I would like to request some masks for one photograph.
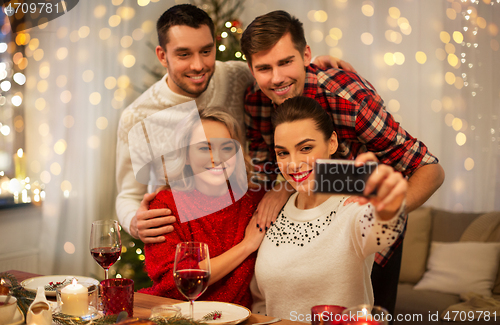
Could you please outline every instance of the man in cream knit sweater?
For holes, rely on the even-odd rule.
[[[148,116],[170,107],[190,101],[195,100],[198,107],[218,106],[227,109],[243,126],[243,97],[245,89],[254,81],[246,63],[240,61],[220,62],[215,60],[214,25],[209,16],[202,10],[190,5],[178,5],[169,9],[159,18],[157,26],[160,45],[155,50],[161,64],[167,68],[167,74],[126,108],[121,117],[118,130],[117,151],[117,168],[116,173],[118,192],[116,203],[117,215],[123,228],[134,237],[146,242],[164,241],[162,235],[169,231],[171,221],[170,211],[162,209],[148,211],[149,201],[153,199],[154,194],[147,194],[147,185],[139,183],[134,176],[128,145],[128,133],[133,126]]]

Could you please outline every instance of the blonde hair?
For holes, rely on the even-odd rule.
[[[168,169],[169,181],[167,179],[167,175],[164,176],[167,181],[167,185],[159,188],[157,192],[166,189],[172,189],[185,191],[189,191],[195,189],[192,168],[186,164],[188,154],[188,150],[194,128],[202,121],[213,121],[222,123],[227,128],[232,139],[237,141],[240,146],[240,150],[242,150],[242,133],[236,120],[222,108],[218,107],[203,108],[198,111],[194,111],[181,121],[178,125],[175,132],[176,136],[175,142],[177,147],[175,151],[171,154],[166,156],[164,162],[168,167],[164,166],[164,172]],[[250,165],[249,158],[242,151],[242,155],[236,154],[237,161],[235,170],[229,178],[234,180],[230,184],[237,184],[241,191],[245,191],[249,184],[249,175]],[[245,164],[239,162],[242,156]],[[240,169],[245,167],[245,171]]]

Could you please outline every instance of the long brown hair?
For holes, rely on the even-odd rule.
[[[288,123],[300,120],[308,119],[312,119],[316,125],[316,129],[323,133],[325,140],[329,139],[335,130],[332,118],[328,114],[317,101],[311,98],[303,96],[297,96],[286,100],[274,110],[271,117],[272,123],[275,129],[279,124]]]

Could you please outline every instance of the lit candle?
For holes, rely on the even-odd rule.
[[[72,284],[68,285],[61,290],[61,312],[68,315],[81,316],[88,314],[88,289],[82,285],[77,283],[76,279],[73,279]]]
[[[26,164],[23,149],[19,148],[16,154],[13,155],[15,168],[15,177],[20,180],[24,180],[26,176]]]

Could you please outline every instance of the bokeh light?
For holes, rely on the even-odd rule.
[[[68,49],[65,47],[60,47],[56,52],[56,56],[58,60],[64,60],[68,55]]]
[[[94,92],[89,96],[89,100],[92,105],[98,105],[101,101],[101,96],[99,92]]]
[[[362,32],[361,39],[362,43],[366,45],[371,45],[373,42],[373,35],[371,33],[367,32],[363,33]]]
[[[97,149],[100,145],[100,140],[98,136],[94,135],[89,137],[88,136],[87,143],[88,147],[92,149]]]
[[[54,145],[54,152],[59,155],[61,155],[66,151],[67,145],[66,141],[63,139],[59,139]]]
[[[327,21],[328,17],[327,13],[326,12],[322,10],[319,10],[314,13],[314,17],[317,22],[323,22]]]
[[[97,18],[103,18],[106,13],[106,7],[103,5],[99,5],[94,8],[94,17]]]
[[[90,28],[87,26],[82,26],[78,31],[78,36],[82,39],[86,38],[90,33]]]
[[[69,242],[65,242],[64,245],[64,251],[68,254],[74,254],[76,251],[75,245],[73,243]]]
[[[35,100],[35,108],[40,111],[42,111],[46,106],[46,102],[44,98],[39,98]]]
[[[105,87],[110,90],[116,87],[117,82],[115,78],[110,76],[111,77],[107,77],[104,82]]]
[[[66,90],[62,92],[60,96],[60,100],[64,103],[69,103],[71,101],[72,97],[72,95],[70,91],[68,90]]]
[[[87,70],[83,72],[82,77],[83,81],[88,83],[92,81],[94,77],[94,72],[91,70]]]
[[[468,171],[472,170],[474,167],[475,162],[474,161],[472,158],[469,157],[465,159],[464,164],[464,168]]]
[[[399,87],[399,83],[397,79],[393,78],[389,78],[387,82],[387,86],[389,90],[394,91],[396,91]]]
[[[111,30],[108,28],[102,28],[99,32],[99,38],[102,40],[107,40],[111,35]]]
[[[399,111],[400,107],[400,102],[394,99],[392,99],[388,102],[387,106],[390,112],[395,113]]]
[[[136,60],[134,55],[128,54],[130,55],[126,55],[123,59],[123,65],[127,68],[129,68],[135,65]]]
[[[445,32],[447,31],[444,31],[440,32],[440,39],[444,44],[449,43],[451,38],[450,37],[449,33]]]
[[[117,15],[114,15],[109,18],[108,23],[110,27],[114,27],[118,26],[121,22],[121,17]]]
[[[312,41],[318,43],[322,41],[323,39],[323,33],[319,30],[312,30],[311,33],[311,37]]]
[[[396,19],[398,19],[400,16],[400,10],[396,7],[390,7],[388,11],[391,18]]]
[[[127,36],[122,37],[120,41],[120,43],[123,48],[127,48],[131,46],[133,43],[133,38],[131,36],[125,35]]]
[[[52,174],[57,176],[58,175],[61,173],[62,169],[60,164],[56,162],[53,162],[50,166],[50,170]]]
[[[454,84],[455,82],[456,77],[455,76],[452,72],[447,72],[445,75],[445,81],[450,85]]]
[[[415,58],[416,60],[419,64],[423,64],[427,61],[427,57],[425,53],[421,51],[417,51],[419,52],[416,52]]]
[[[363,3],[361,10],[364,16],[370,17],[374,15],[374,8],[373,3],[372,3],[369,1]]]
[[[103,130],[107,128],[108,124],[108,119],[107,121],[106,117],[99,117],[96,121],[96,125],[98,129]]]

